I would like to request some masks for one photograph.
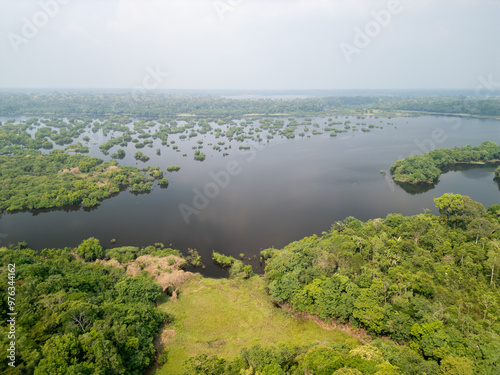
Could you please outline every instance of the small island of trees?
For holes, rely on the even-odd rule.
[[[178,171],[180,170],[180,166],[175,165],[173,166],[168,166],[167,169],[168,172]]]
[[[451,149],[436,149],[422,155],[415,155],[398,161],[391,166],[390,170],[393,177],[394,181],[403,183],[414,184],[431,184],[436,182],[445,169],[458,164],[472,165],[477,164],[485,164],[491,162],[496,163],[500,162],[500,147],[496,142],[487,141],[478,146],[474,147],[468,145],[464,147],[455,147]]]
[[[194,154],[194,159],[198,161],[204,161],[206,158],[206,154],[205,154],[199,150],[196,150]]]
[[[146,155],[144,154],[140,151],[136,151],[134,155],[134,158],[143,162],[147,162],[150,158]]]

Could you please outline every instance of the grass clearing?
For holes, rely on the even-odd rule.
[[[167,301],[159,306],[174,316],[175,321],[164,329],[175,330],[175,334],[168,333],[165,348],[168,352],[168,362],[154,373],[158,375],[181,374],[183,362],[191,356],[201,353],[232,358],[239,355],[242,348],[249,347],[259,344],[264,346],[282,343],[301,346],[316,343],[346,342],[353,346],[359,345],[359,340],[339,330],[324,330],[311,320],[297,319],[273,304],[272,297],[267,294],[265,281],[259,275],[246,280],[216,279],[204,278],[198,275],[182,284],[177,302]]]

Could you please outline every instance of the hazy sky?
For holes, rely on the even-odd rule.
[[[500,82],[500,0],[233,0],[29,0],[0,0],[0,88],[130,88],[135,87],[171,89],[371,89],[476,88],[479,77],[491,75],[495,82]]]

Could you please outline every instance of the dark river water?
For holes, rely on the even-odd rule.
[[[227,139],[213,140],[210,135],[178,142],[181,153],[161,145],[158,139],[152,147],[140,150],[152,158],[148,163],[137,162],[131,158],[136,149],[129,143],[126,157],[120,164],[143,166],[158,165],[165,170],[168,165],[180,165],[182,170],[165,174],[171,183],[166,190],[156,185],[150,194],[135,195],[125,191],[103,202],[98,208],[88,211],[82,208],[9,214],[0,217],[0,233],[2,245],[25,240],[32,249],[53,248],[78,245],[82,240],[92,236],[99,238],[103,246],[111,248],[110,239],[117,239],[115,246],[133,245],[140,246],[161,242],[186,252],[189,247],[199,250],[206,268],[201,273],[216,278],[227,274],[211,262],[212,250],[237,257],[243,252],[255,271],[260,271],[258,257],[259,251],[273,246],[278,248],[303,237],[329,230],[334,221],[350,216],[366,220],[397,212],[407,215],[422,213],[426,208],[437,214],[433,199],[449,192],[467,195],[487,207],[500,202],[500,185],[492,179],[495,166],[490,166],[449,172],[441,176],[438,184],[427,191],[407,191],[392,182],[389,174],[382,174],[398,159],[435,148],[446,148],[470,144],[474,146],[486,140],[500,142],[500,121],[427,116],[417,118],[365,119],[350,118],[351,122],[364,121],[383,127],[367,133],[350,131],[331,138],[328,133],[290,140],[277,138],[266,144],[249,143],[251,150],[238,150],[239,142],[233,141],[229,156],[224,157],[205,144]],[[204,139],[207,158],[204,162],[194,161],[192,147],[198,139]],[[97,133],[90,137],[97,143],[107,139]],[[104,157],[95,144],[90,155]],[[327,118],[312,118],[323,128]],[[156,156],[155,149],[162,148],[162,156]]]

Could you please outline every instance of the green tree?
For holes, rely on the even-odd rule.
[[[441,362],[440,368],[441,374],[446,375],[470,375],[474,374],[474,367],[473,362],[469,359],[464,357],[460,357],[446,356]]]
[[[104,256],[104,251],[97,238],[92,237],[85,240],[77,247],[76,251],[78,255],[87,261],[93,261],[97,259],[102,259]]]
[[[300,363],[299,368],[305,373],[321,375],[331,375],[335,371],[342,367],[342,357],[333,349],[324,345],[317,345],[307,351]]]
[[[128,277],[116,284],[115,288],[118,292],[120,299],[127,302],[155,303],[162,293],[162,290],[160,286],[149,277],[147,273],[138,277]]]
[[[436,206],[441,214],[446,216],[448,221],[452,215],[457,215],[461,214],[464,208],[464,201],[462,196],[458,194],[450,194],[446,193],[440,197],[434,199]]]
[[[107,340],[101,332],[92,331],[84,335],[80,336],[80,342],[85,354],[84,355],[85,359],[92,364],[95,369],[93,373],[116,374],[125,374],[126,372],[124,367],[123,360],[118,353],[117,349],[110,340]],[[147,366],[149,362],[134,365],[136,366],[127,366],[130,373],[134,371],[141,370]],[[139,350],[138,345],[136,350]]]
[[[34,371],[34,375],[64,375],[69,373],[69,368],[76,365],[81,361],[82,351],[81,345],[75,336],[71,334],[66,334],[64,335],[54,335],[47,340],[42,348],[42,355],[43,357]]]
[[[263,347],[259,344],[248,349],[243,349],[240,356],[247,361],[248,365],[254,369],[254,371],[260,371],[264,373],[283,375],[287,374],[282,369],[288,367],[292,362],[295,356],[293,348],[283,345],[279,345],[275,347]]]
[[[386,312],[384,308],[380,304],[380,298],[374,288],[368,288],[366,289],[361,289],[361,293],[354,303],[353,317],[360,321],[367,330],[377,334],[381,334],[385,328]]]
[[[205,354],[199,354],[191,358],[184,363],[184,370],[183,375],[225,375],[226,364],[226,360],[215,355],[210,356],[210,357]]]
[[[363,374],[360,370],[353,368],[345,367],[335,371],[332,375],[363,375]]]
[[[496,269],[500,268],[500,241],[495,239],[490,244],[490,248],[488,251],[487,256],[487,260],[485,264],[490,270],[491,268],[490,284],[493,284],[494,279],[494,275],[495,269]]]
[[[476,217],[468,224],[467,229],[467,234],[474,239],[477,245],[479,239],[490,236],[495,230],[499,227],[488,220],[482,217]]]

